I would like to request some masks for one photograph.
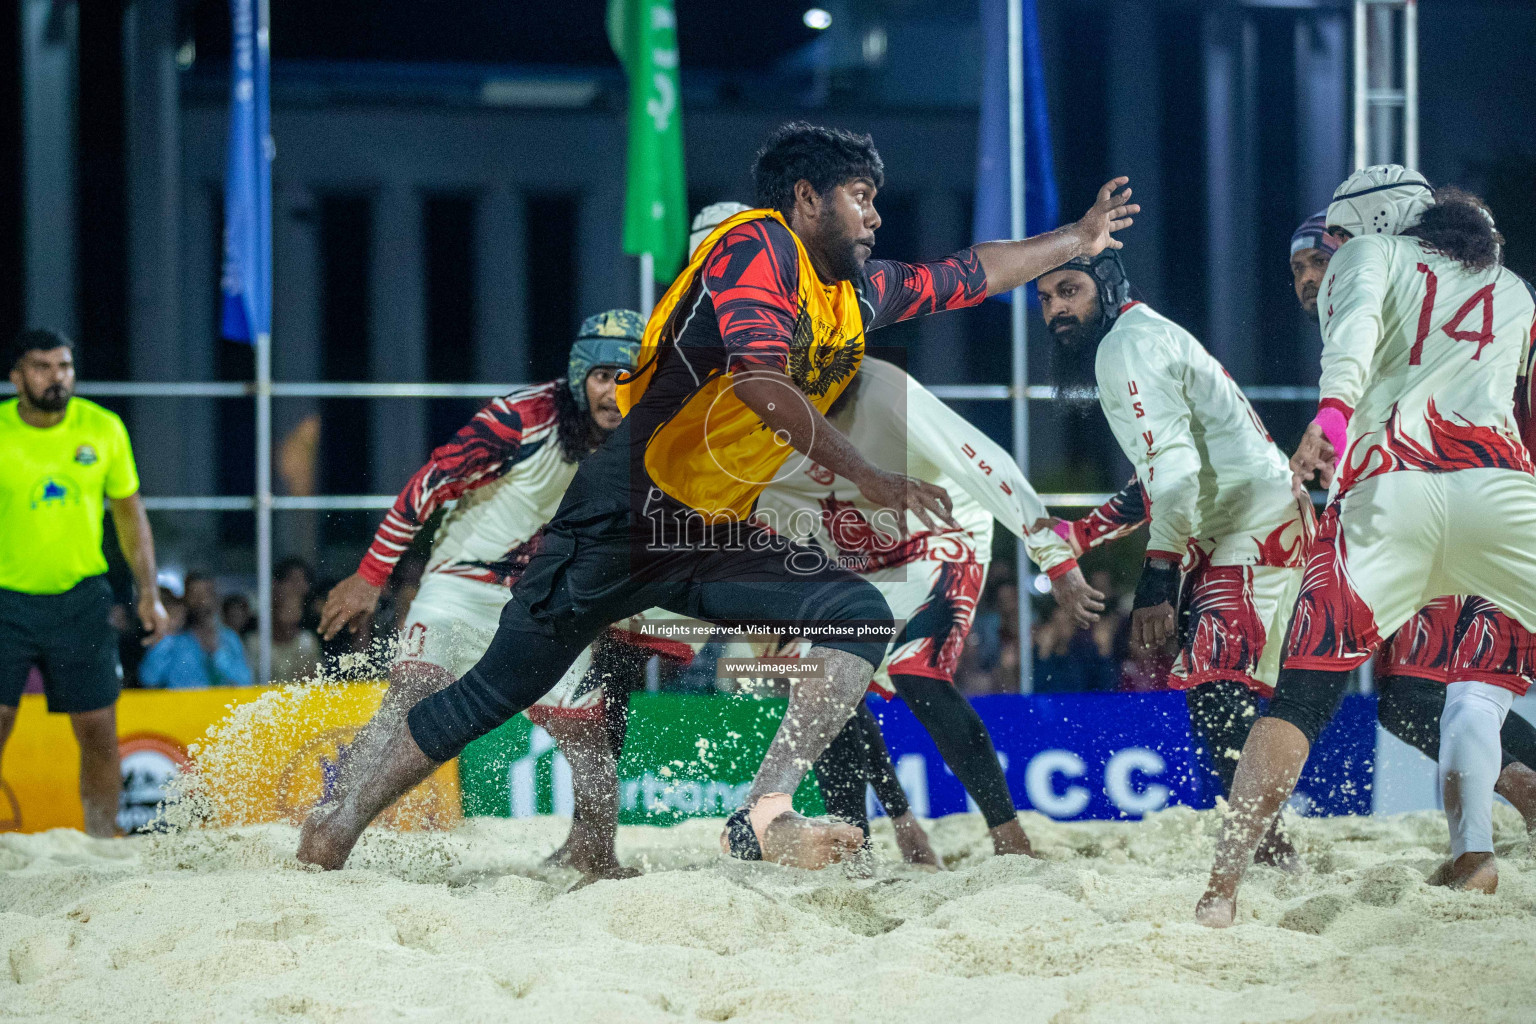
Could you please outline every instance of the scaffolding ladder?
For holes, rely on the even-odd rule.
[[[1417,0],[1354,0],[1354,58],[1354,168],[1358,170],[1370,165],[1398,162],[1416,171],[1419,163],[1418,129]],[[1401,39],[1396,29],[1401,20]],[[1400,112],[1400,122],[1393,114]]]

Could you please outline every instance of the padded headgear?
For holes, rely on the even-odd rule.
[[[609,366],[625,370],[636,370],[646,321],[638,312],[626,309],[613,309],[588,317],[580,326],[577,337],[570,350],[567,379],[571,393],[578,407],[584,412],[589,410],[585,384],[588,375],[594,367]]]
[[[752,208],[744,204],[732,201],[724,201],[708,205],[698,212],[691,223],[688,250],[691,258],[700,245],[716,227],[728,218]]]
[[[1105,328],[1111,326],[1117,318],[1121,309],[1130,299],[1130,285],[1122,262],[1116,249],[1106,248],[1094,257],[1076,257],[1048,272],[1052,273],[1062,270],[1078,270],[1093,278],[1097,287],[1098,300]]]
[[[1290,246],[1290,255],[1294,256],[1297,252],[1309,249],[1317,249],[1331,256],[1341,245],[1341,239],[1327,230],[1326,211],[1320,211],[1310,217],[1299,226],[1292,235]]]
[[[1343,228],[1354,237],[1371,234],[1399,234],[1417,224],[1425,211],[1433,204],[1433,190],[1422,175],[1397,164],[1372,165],[1355,172],[1336,189],[1326,212],[1327,229]]]

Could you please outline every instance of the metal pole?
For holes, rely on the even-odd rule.
[[[1354,148],[1354,170],[1360,170],[1368,165],[1367,152],[1368,141],[1367,136],[1367,6],[1364,0],[1356,0],[1354,7],[1354,65],[1353,70],[1354,94],[1353,98],[1354,126],[1353,136]]]
[[[271,680],[272,646],[272,505],[271,471],[272,467],[270,334],[262,333],[257,336],[255,352],[256,374],[255,416],[256,422],[256,494],[255,511],[257,594],[259,633],[259,651],[256,678],[258,685],[267,685]]]
[[[651,252],[640,253],[640,307],[639,312],[648,319],[655,304],[655,288],[654,257]]]
[[[1022,0],[1008,0],[1008,17],[1010,196],[1010,233],[1015,240],[1026,237],[1025,208],[1025,159]],[[1012,393],[1011,397],[1015,459],[1027,478],[1029,470],[1027,331],[1027,287],[1014,291],[1011,305]],[[1020,693],[1032,693],[1032,610],[1030,602],[1032,569],[1022,540],[1016,552]]]
[[[270,177],[258,215],[258,228],[264,235],[261,275],[264,281],[267,322],[255,338],[255,383],[256,477],[255,514],[259,645],[256,672],[257,685],[268,685],[272,677],[272,509],[271,334],[273,265],[271,239]],[[270,52],[270,0],[257,0],[257,44],[259,49]],[[270,137],[257,140],[262,150],[258,155],[266,175],[270,176]],[[267,54],[263,54],[262,67],[269,67]],[[270,94],[268,90],[262,101],[270,104]],[[265,129],[270,133],[269,114]]]
[[[1407,168],[1417,171],[1419,162],[1418,111],[1417,26],[1417,0],[1407,0],[1404,11],[1404,163]]]

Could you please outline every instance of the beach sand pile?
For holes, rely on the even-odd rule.
[[[1255,868],[1242,897],[1239,928],[1215,933],[1191,923],[1218,825],[1217,813],[1174,809],[1139,822],[1062,824],[1024,816],[1044,860],[992,857],[980,818],[963,814],[932,823],[934,843],[952,870],[932,874],[900,865],[882,822],[869,878],[726,861],[717,851],[718,821],[622,829],[619,853],[645,875],[569,891],[574,874],[540,866],[566,829],[562,819],[475,819],[448,833],[369,832],[345,872],[303,870],[293,859],[297,830],[285,825],[211,828],[108,842],[69,832],[0,836],[0,1021],[807,1021],[952,1022],[1429,1021],[1533,1021],[1536,1011],[1536,870],[1516,815],[1498,807],[1502,886],[1494,897],[1448,892],[1422,883],[1446,849],[1444,818],[1430,813],[1383,819],[1303,819],[1294,826],[1309,867],[1300,877]]]

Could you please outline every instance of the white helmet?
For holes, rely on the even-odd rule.
[[[689,249],[690,257],[710,233],[727,218],[753,208],[738,202],[726,201],[712,204],[703,208],[694,218],[691,224],[689,240]]]
[[[1399,234],[1418,223],[1423,214],[1433,203],[1433,190],[1422,175],[1397,164],[1371,166],[1355,172],[1336,189],[1326,212],[1326,228],[1342,228],[1355,237],[1368,234]]]

